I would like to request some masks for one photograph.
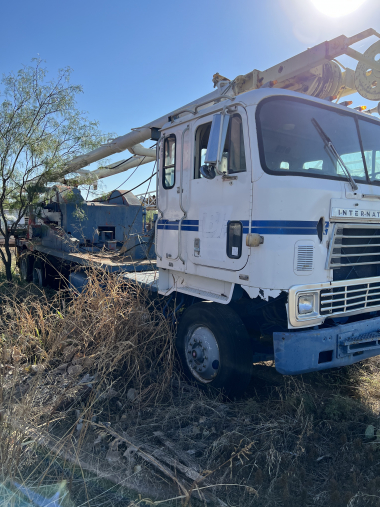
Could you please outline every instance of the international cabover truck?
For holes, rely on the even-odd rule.
[[[144,285],[172,303],[178,316],[177,346],[186,374],[201,384],[236,392],[247,387],[253,363],[274,358],[276,369],[283,374],[297,374],[350,364],[380,353],[380,136],[379,105],[367,110],[363,107],[351,108],[347,96],[356,92],[366,99],[380,101],[380,41],[375,42],[362,55],[351,47],[355,42],[380,35],[371,29],[349,38],[344,35],[318,45],[264,71],[255,70],[232,80],[214,74],[215,91],[69,162],[66,173],[76,173],[75,185],[79,185],[86,165],[128,148],[133,157],[93,171],[93,177],[104,177],[156,160],[157,164],[155,199],[157,216],[152,232],[144,232],[144,200],[137,200],[130,191],[114,191],[105,201],[85,202],[78,189],[55,186],[55,198],[30,215],[28,237],[17,242],[22,275],[43,285],[45,264],[32,253],[41,252],[52,262],[68,269],[73,287],[85,286],[86,273],[77,269],[90,261]],[[356,71],[343,67],[337,59],[343,54],[357,60]],[[144,148],[140,143],[150,139],[156,141],[156,149]]]

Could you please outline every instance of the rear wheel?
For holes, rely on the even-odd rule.
[[[21,279],[26,282],[28,282],[32,280],[33,274],[33,256],[27,252],[23,252],[20,256],[19,264],[20,272]]]
[[[190,379],[196,380],[199,385],[205,387],[210,386],[222,390],[228,395],[237,395],[244,392],[250,381],[253,364],[252,360],[253,354],[251,340],[243,323],[238,315],[230,307],[214,303],[201,302],[189,307],[185,312],[179,324],[176,341],[177,348],[185,374]]]

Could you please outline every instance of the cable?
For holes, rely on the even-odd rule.
[[[128,176],[124,182],[123,182],[115,189],[113,191],[117,190],[123,185],[133,176],[136,171],[140,166],[145,159],[147,157],[143,157],[132,173]]]
[[[134,218],[132,223],[129,228],[130,232],[132,228],[138,215],[139,211],[143,206],[144,201],[148,192],[149,192],[150,183],[150,181],[147,189],[145,193],[145,197],[144,200],[141,201],[140,207]],[[155,174],[157,174],[157,170],[155,173],[154,171],[156,167],[157,161],[155,161],[151,177],[146,180],[147,181],[152,179]],[[148,254],[146,254],[147,259],[148,258]],[[144,182],[139,185],[139,186],[143,184]]]
[[[129,158],[121,161],[119,161],[121,162],[117,165],[111,168],[114,169],[115,169],[126,162],[130,160],[134,157],[134,155]]]
[[[117,196],[116,196],[105,200],[108,201],[109,201],[120,197],[126,195],[126,194],[131,192],[145,183],[153,178],[157,173],[157,171],[152,174],[152,175],[142,182],[133,188]],[[60,191],[56,192],[61,195],[63,192],[67,190],[67,188]],[[110,192],[112,194],[113,191],[118,190],[116,189]],[[155,162],[154,166],[154,168],[156,164]],[[137,169],[139,166],[136,167],[136,168]]]
[[[126,179],[123,183],[122,183],[115,189],[110,192],[111,193],[115,190],[117,190],[129,180],[140,166],[143,161],[145,160],[146,156],[144,156],[134,170]],[[134,155],[133,155],[127,159],[120,161],[120,163],[111,169],[115,169],[126,162],[134,158]],[[124,195],[129,192],[137,188],[141,185],[147,182],[150,178],[149,178],[143,182],[139,185],[121,195]],[[67,190],[67,188],[57,192],[61,196],[63,192]],[[149,149],[151,149],[158,145],[156,143],[149,147]],[[87,195],[85,201],[86,203],[90,189],[88,189]],[[63,185],[70,187],[70,185],[66,185],[64,182]],[[153,174],[151,177],[155,176]],[[73,187],[76,188],[78,187]],[[110,200],[112,199],[107,199]]]
[[[123,185],[131,178],[143,161],[146,157],[144,157],[140,162],[138,165],[131,174],[127,177],[125,181],[118,186],[115,190],[117,190]],[[151,149],[157,146],[157,143],[154,144],[148,148]],[[132,156],[131,158],[133,158]],[[130,160],[129,158],[128,160]]]
[[[129,180],[140,166],[146,157],[144,156],[134,170],[129,176],[126,180],[113,190],[112,189],[111,193],[117,190]],[[132,157],[134,156],[130,157],[130,158],[120,162],[117,166],[111,168],[114,169],[115,169],[124,163],[134,158]],[[90,186],[91,186],[90,184],[87,193],[87,195],[85,200],[86,202],[90,191]]]
[[[130,190],[127,191],[123,193],[118,195],[119,196],[112,197],[108,199],[107,198],[107,202],[114,199],[118,198],[127,194],[131,192],[145,183],[153,178],[157,173],[157,171],[156,171],[149,177],[141,183]]]
[[[139,167],[142,161],[139,164],[129,176],[128,178],[117,187],[113,190],[117,190],[127,182],[134,174]]]
[[[133,175],[140,166],[146,157],[144,156],[134,170],[124,182],[120,184],[117,188],[111,191],[111,193],[116,190],[117,190],[129,180],[129,178],[133,176]],[[128,159],[126,159],[120,162],[117,166],[113,167],[112,166],[112,170],[115,169],[126,162],[132,159],[133,159],[134,156],[133,156]],[[89,186],[87,194],[85,201],[87,201],[88,196],[90,191],[90,185]]]

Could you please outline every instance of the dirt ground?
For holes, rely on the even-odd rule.
[[[142,407],[133,388],[122,394],[122,380],[116,381],[106,389],[96,391],[97,377],[87,373],[75,379],[68,372],[70,365],[63,369],[52,364],[44,372],[26,375],[13,395],[20,397],[39,380],[33,402],[48,410],[45,416],[49,424],[42,431],[32,430],[28,437],[35,442],[28,451],[33,464],[46,448],[59,458],[47,471],[43,460],[44,473],[51,478],[57,476],[56,462],[69,476],[75,465],[102,480],[112,482],[111,490],[122,499],[120,505],[135,504],[187,505],[290,506],[380,506],[380,433],[378,387],[377,382],[380,372],[378,360],[371,360],[361,365],[323,373],[287,378],[278,374],[270,363],[257,365],[249,390],[241,400],[224,400],[216,393],[206,393],[178,379],[173,379],[169,397],[156,406]],[[76,499],[80,503],[85,500],[83,491]],[[92,494],[90,485],[87,489],[88,501]],[[114,497],[109,505],[118,505]]]
[[[374,358],[348,367],[300,376],[285,377],[277,373],[272,363],[255,364],[251,385],[241,399],[228,400],[218,392],[204,391],[184,380],[173,347],[173,327],[143,293],[127,291],[113,280],[99,280],[95,277],[89,284],[87,292],[70,299],[44,292],[32,285],[1,285],[0,290],[0,447],[1,477],[8,490],[18,483],[33,489],[64,483],[66,494],[61,507],[158,505],[177,506],[266,506],[380,507],[380,358]]]

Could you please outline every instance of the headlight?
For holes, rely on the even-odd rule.
[[[308,294],[303,294],[299,296],[298,297],[298,305],[297,303],[298,310],[298,314],[301,315],[312,313],[314,311],[315,293],[312,293]]]

